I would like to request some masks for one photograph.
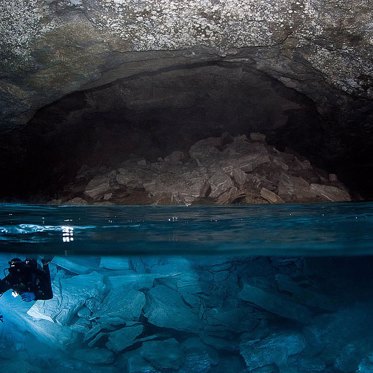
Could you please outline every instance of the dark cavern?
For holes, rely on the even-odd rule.
[[[174,373],[373,373],[372,297],[373,293],[373,32],[373,5],[367,0],[0,0],[0,248],[0,262],[5,274],[25,258],[35,258],[35,272],[47,268],[54,298],[27,297],[6,279],[0,280],[0,336],[0,367],[10,372],[76,371],[98,373]]]

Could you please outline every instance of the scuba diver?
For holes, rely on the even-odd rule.
[[[51,259],[47,258],[42,259],[42,267],[40,267],[35,259],[30,259],[28,258],[23,261],[18,258],[13,258],[9,263],[8,273],[5,278],[0,279],[0,298],[8,289],[13,289],[13,296],[20,295],[23,301],[28,302],[36,300],[45,300],[52,299],[53,297],[49,267],[49,263]]]

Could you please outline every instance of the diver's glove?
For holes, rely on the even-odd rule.
[[[25,292],[21,294],[21,296],[22,300],[26,302],[30,302],[34,300],[35,300],[36,296],[35,297],[35,293],[31,292]]]

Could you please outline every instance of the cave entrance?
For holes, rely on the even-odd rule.
[[[143,73],[89,90],[75,92],[39,110],[28,124],[9,139],[10,145],[2,162],[8,176],[6,184],[2,186],[2,195],[7,197],[49,199],[58,196],[67,184],[73,182],[76,174],[82,167],[101,169],[117,167],[130,156],[152,161],[165,156],[175,150],[187,151],[192,144],[201,139],[213,136],[219,136],[226,132],[234,136],[254,132],[262,132],[275,146],[292,148],[323,167],[322,153],[327,139],[323,122],[312,101],[294,90],[286,87],[278,81],[248,66],[238,63],[215,62],[180,67],[149,73]]]

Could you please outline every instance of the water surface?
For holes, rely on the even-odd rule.
[[[3,252],[36,253],[51,253],[69,255],[127,255],[200,254],[206,255],[225,254],[284,256],[289,255],[303,256],[326,255],[331,256],[371,255],[373,251],[373,202],[361,203],[288,204],[278,205],[221,206],[65,206],[26,205],[22,204],[0,204],[0,248]]]

